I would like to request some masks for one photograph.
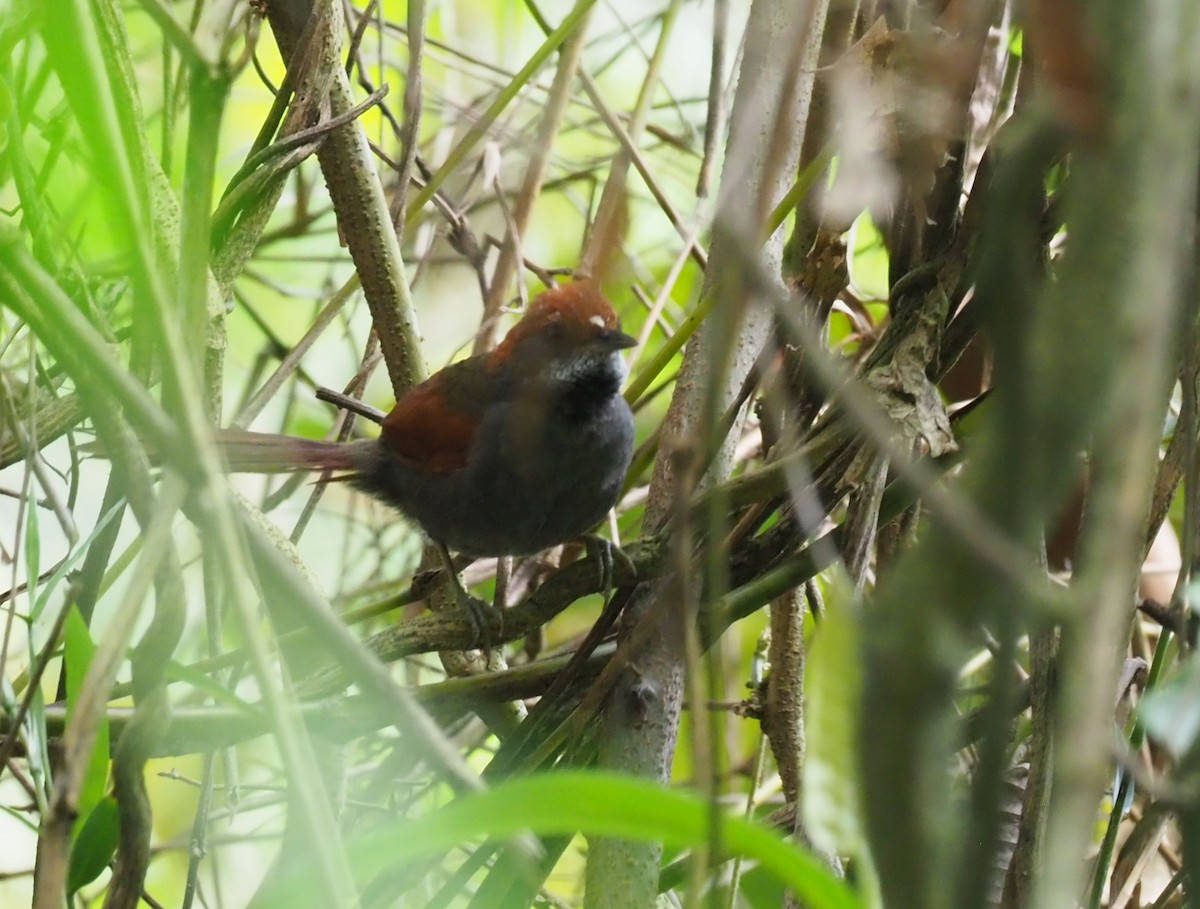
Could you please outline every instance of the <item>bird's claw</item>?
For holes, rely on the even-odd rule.
[[[466,615],[474,631],[473,640],[475,645],[486,653],[491,650],[493,638],[492,631],[494,625],[501,637],[503,633],[503,613],[481,599],[473,596],[464,587],[448,548],[438,541],[434,542],[442,561],[445,574],[456,604]]]
[[[583,537],[582,541],[589,559],[597,563],[598,579],[603,600],[607,604],[614,586],[614,569],[618,563],[627,574],[636,575],[636,568],[632,561],[622,549],[611,541],[598,535],[588,534]]]
[[[486,652],[492,648],[494,626],[501,636],[503,632],[503,614],[492,605],[468,592],[454,574],[452,582],[456,602],[466,615],[472,627],[474,639],[478,648]]]

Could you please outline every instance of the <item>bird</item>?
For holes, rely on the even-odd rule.
[[[236,431],[218,433],[218,448],[231,472],[338,471],[349,484],[389,505],[414,522],[448,556],[449,550],[472,558],[531,555],[585,535],[604,519],[619,497],[634,448],[634,417],[620,390],[628,371],[621,352],[637,343],[621,329],[616,313],[594,280],[582,279],[555,286],[538,295],[499,345],[491,351],[450,364],[401,395],[383,419],[378,437],[344,442],[314,440],[276,434]]]

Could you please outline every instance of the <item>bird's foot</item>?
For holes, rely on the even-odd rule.
[[[503,612],[479,597],[472,595],[463,587],[456,574],[451,574],[451,582],[456,603],[467,617],[473,629],[476,646],[485,652],[492,650],[494,639],[503,635]]]
[[[483,600],[470,594],[463,585],[448,549],[438,542],[437,547],[443,562],[443,569],[447,577],[455,603],[465,614],[472,627],[474,645],[486,653],[492,649],[494,629],[496,637],[503,637],[503,613]]]
[[[601,593],[605,604],[609,600],[614,584],[614,569],[618,563],[625,572],[636,576],[636,568],[632,561],[622,549],[610,540],[594,534],[586,534],[581,539],[589,560],[596,562]]]

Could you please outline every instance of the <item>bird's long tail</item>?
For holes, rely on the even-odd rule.
[[[347,443],[307,439],[284,435],[232,429],[215,430],[215,439],[227,469],[231,472],[264,473],[278,473],[333,470],[355,470],[357,462],[354,456],[355,443]]]

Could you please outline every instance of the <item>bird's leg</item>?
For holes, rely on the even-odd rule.
[[[497,560],[495,586],[492,608],[501,613],[508,607],[508,590],[512,572],[513,560],[511,556],[499,556]]]
[[[625,552],[618,546],[606,538],[593,534],[585,534],[580,538],[590,561],[596,561],[601,594],[606,605],[613,589],[614,569],[617,562],[630,574],[636,575],[636,568]]]
[[[502,633],[503,615],[481,599],[470,594],[462,584],[448,548],[438,540],[434,542],[442,560],[455,599],[460,608],[464,610],[474,630],[477,643],[480,649],[486,652],[491,650],[491,628],[493,619],[500,625]]]

